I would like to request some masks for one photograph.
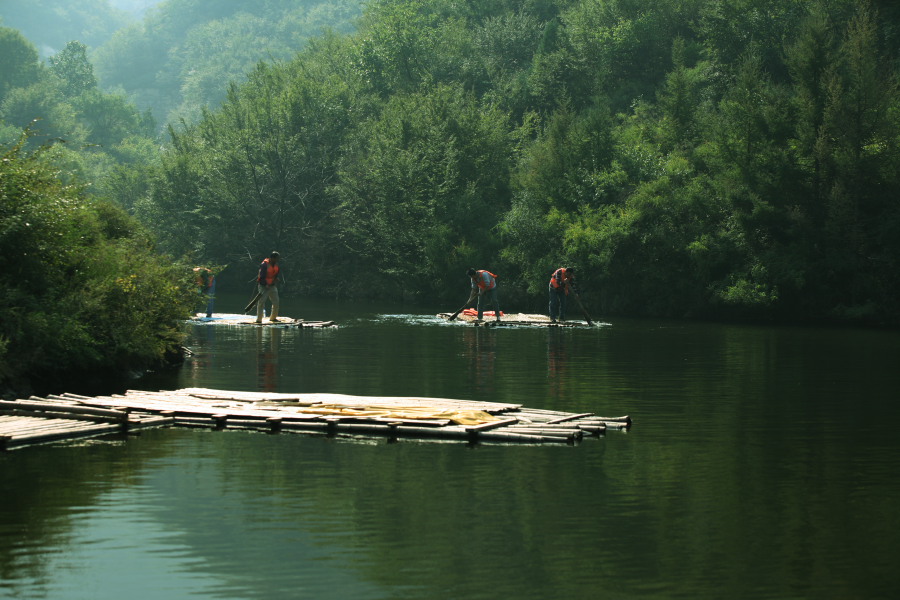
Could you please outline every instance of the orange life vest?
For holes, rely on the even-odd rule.
[[[270,286],[275,283],[279,270],[279,265],[270,263],[270,258],[267,258],[262,261],[257,279],[258,283]]]
[[[486,270],[478,270],[476,273],[477,277],[476,278],[475,285],[476,285],[483,290],[490,290],[497,286],[495,280],[497,276]]]
[[[565,270],[565,268],[560,268],[555,271],[551,277],[550,281],[550,285],[554,288],[558,289],[565,283],[571,282],[572,278]],[[566,294],[568,294],[568,285],[565,289]]]

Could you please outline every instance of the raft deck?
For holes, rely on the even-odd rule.
[[[459,314],[454,320],[473,325],[486,327],[507,326],[561,327],[565,328],[578,327],[589,327],[586,321],[570,320],[551,322],[549,316],[541,314],[513,313],[506,314],[501,311],[501,320],[497,321],[493,312],[483,312],[483,320],[479,321],[477,315],[467,310]],[[437,316],[448,321],[453,313],[439,313]]]
[[[73,414],[113,420],[108,431],[83,432],[73,438],[151,426],[189,426],[219,429],[235,428],[272,432],[316,433],[328,435],[377,436],[389,438],[443,439],[469,442],[574,443],[586,436],[601,436],[609,429],[625,429],[631,426],[631,417],[602,417],[589,413],[575,413],[525,408],[520,405],[440,398],[356,396],[318,393],[301,394],[241,392],[200,388],[158,392],[131,390],[122,395],[89,397],[72,394],[6,402],[0,405],[0,413],[30,420],[20,422],[18,428],[0,429],[0,441],[5,449],[69,438],[62,433],[49,437],[40,437],[27,431],[39,419],[44,426],[54,420],[70,420]]]
[[[287,317],[278,317],[276,321],[270,321],[267,317],[260,323],[256,323],[256,315],[213,313],[213,317],[206,317],[206,313],[197,313],[191,318],[191,322],[198,323],[220,325],[246,325],[258,327],[272,327],[291,328],[295,327],[318,328],[336,327],[335,321],[309,321]]]

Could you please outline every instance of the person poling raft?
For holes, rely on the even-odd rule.
[[[497,276],[489,271],[485,270],[477,270],[471,268],[466,271],[471,281],[471,288],[470,303],[473,298],[477,297],[477,320],[482,321],[484,316],[483,301],[485,297],[489,298],[494,310],[494,315],[497,322],[501,322],[501,313],[497,293]]]
[[[473,300],[477,297],[477,317],[478,321],[483,321],[483,311],[482,298],[488,295],[494,309],[494,315],[497,322],[501,322],[499,303],[497,296],[497,276],[489,271],[471,268],[467,270],[467,275],[471,281],[471,292],[469,298],[463,306],[450,316],[448,320],[452,321],[464,310],[471,304]]]
[[[549,284],[549,307],[548,311],[551,323],[555,323],[564,321],[566,316],[567,302],[567,298],[571,293],[585,317],[586,321],[589,326],[593,325],[592,320],[581,302],[580,297],[575,287],[575,267],[561,267],[552,274]]]
[[[452,321],[462,314],[465,321],[473,322],[472,317],[476,317],[475,324],[483,324],[484,311],[481,301],[485,296],[489,296],[494,308],[494,315],[497,323],[520,325],[542,325],[571,327],[581,322],[565,322],[568,296],[572,296],[584,315],[587,326],[594,326],[593,321],[582,303],[578,292],[575,287],[575,267],[562,267],[552,272],[549,285],[550,300],[549,307],[549,317],[536,314],[505,314],[500,311],[496,290],[498,277],[489,271],[469,269],[467,273],[472,282],[471,293],[465,304],[452,314],[440,313],[439,317]],[[477,297],[478,299],[477,311],[468,308]]]
[[[548,310],[551,323],[565,320],[567,308],[567,298],[571,290],[574,290],[575,276],[575,267],[560,267],[552,275],[549,282],[549,308]]]
[[[257,293],[253,300],[245,307],[244,312],[249,312],[255,304],[257,314],[256,323],[262,323],[266,301],[270,301],[272,305],[269,322],[277,322],[280,303],[277,287],[280,270],[278,263],[280,255],[277,251],[273,251],[268,258],[264,259],[260,265],[257,278]]]

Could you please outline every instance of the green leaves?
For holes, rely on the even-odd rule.
[[[19,31],[5,27],[0,27],[0,56],[5,57],[0,63],[0,104],[3,101],[9,91],[16,88],[26,87],[38,81],[40,71],[37,50]]]
[[[172,65],[155,84],[131,73],[134,87],[181,83],[185,122],[170,129],[172,142],[162,155],[161,166],[142,179],[130,168],[103,182],[152,227],[167,250],[237,265],[277,248],[303,258],[297,280],[328,267],[343,272],[343,294],[390,295],[404,278],[413,278],[416,295],[451,294],[463,269],[473,264],[504,272],[504,286],[522,299],[543,293],[545,271],[561,264],[577,264],[582,282],[602,289],[608,310],[645,314],[730,316],[738,314],[823,315],[839,304],[855,315],[854,305],[895,311],[900,288],[898,248],[898,98],[895,68],[882,57],[896,53],[897,40],[865,4],[844,0],[663,0],[652,5],[634,0],[590,0],[560,3],[436,2],[429,0],[383,0],[369,4],[355,34],[319,36],[290,61],[283,52],[304,37],[301,17],[276,0],[236,15],[233,3],[217,5],[215,18],[205,18],[195,1],[180,0],[135,31],[121,54],[136,60],[170,37]],[[99,140],[97,122],[110,137],[103,142],[126,158],[141,147],[116,124],[128,121],[120,106],[82,93],[76,103],[85,140]],[[261,43],[274,53],[216,98],[216,83],[244,70]],[[98,110],[119,118],[100,121]]]
[[[60,89],[66,97],[75,97],[97,88],[97,82],[93,72],[93,67],[87,58],[87,50],[85,45],[77,41],[70,41],[64,49],[49,59],[50,71],[60,80]]]
[[[156,254],[138,224],[118,207],[88,199],[77,186],[63,185],[53,164],[51,148],[28,153],[16,147],[0,156],[0,338],[0,382],[4,383],[40,373],[44,377],[105,369],[122,370],[155,366],[178,345],[177,323],[188,316],[193,302],[191,284],[178,285],[177,268],[168,264],[168,260]]]
[[[451,86],[439,86],[429,93],[395,97],[378,118],[368,122],[351,141],[352,152],[348,153],[333,192],[340,200],[339,214],[345,242],[353,256],[383,274],[399,268],[439,289],[445,289],[445,282],[464,270],[473,244],[480,248],[482,261],[496,245],[490,232],[506,205],[509,158],[506,120],[502,113],[480,106],[473,96]]]

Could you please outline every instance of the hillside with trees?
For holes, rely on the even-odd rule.
[[[898,66],[900,9],[885,0],[548,0],[512,1],[375,0],[351,28],[308,37],[299,49],[290,41],[311,31],[282,10],[293,3],[217,2],[215,12],[196,0],[168,0],[92,55],[74,46],[42,67],[27,57],[0,75],[1,115],[9,133],[33,112],[84,142],[69,157],[92,183],[92,194],[128,209],[150,229],[163,252],[247,272],[270,250],[278,248],[303,292],[344,297],[403,297],[425,301],[457,300],[467,267],[487,268],[501,276],[505,306],[540,311],[550,269],[574,264],[596,310],[608,315],[846,321],[898,324],[900,282],[900,183]],[[166,96],[165,144],[150,145],[143,110],[131,110],[129,124],[98,148],[90,144],[114,129],[42,103],[49,89],[72,106],[86,106],[84,72],[95,63],[99,76],[137,96]],[[271,60],[245,59],[264,46],[273,49]],[[209,82],[227,80],[218,100]],[[323,282],[321,272],[340,274]]]
[[[0,26],[16,29],[34,45],[42,57],[46,58],[60,51],[71,41],[78,41],[91,49],[98,47],[110,39],[114,33],[132,22],[133,18],[128,12],[118,9],[110,4],[110,0],[4,0],[0,5]]]
[[[230,81],[244,82],[246,75],[261,61],[273,63],[289,60],[303,47],[309,38],[319,36],[325,30],[350,32],[353,20],[360,14],[360,0],[269,0],[265,2],[249,2],[245,0],[219,0],[212,2],[193,0],[165,0],[149,10],[143,19],[119,30],[91,54],[101,85],[111,88],[120,86],[141,109],[149,109],[162,122],[198,119],[204,109],[217,107],[224,98]]]
[[[349,32],[361,11],[360,0],[268,0],[264,3],[240,0],[83,0],[5,0],[0,7],[0,25],[18,30],[37,48],[42,58],[47,58],[62,50],[72,40],[84,45],[102,89],[120,93],[162,123],[181,119],[196,120],[204,109],[218,106],[232,80],[239,81],[261,61],[275,62],[290,59],[308,40],[327,30]]]
[[[233,85],[221,109],[207,113],[195,124],[171,129],[172,144],[148,193],[135,208],[174,252],[195,252],[231,264],[278,246],[303,280],[323,292],[315,274],[325,269],[343,274],[331,294],[394,296],[399,288],[424,298],[444,298],[458,288],[466,265],[501,273],[509,301],[539,304],[548,271],[559,264],[576,264],[606,313],[666,316],[896,320],[898,283],[898,170],[897,9],[888,4],[835,0],[655,1],[597,0],[522,3],[486,2],[461,4],[430,0],[384,0],[370,4],[355,34],[322,36],[290,62],[259,65],[242,85]]]

